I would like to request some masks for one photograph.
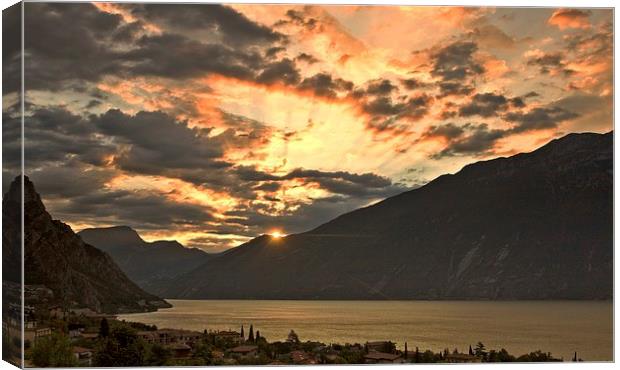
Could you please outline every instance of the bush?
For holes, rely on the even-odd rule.
[[[33,348],[31,356],[33,364],[39,367],[68,367],[76,365],[76,360],[73,355],[72,348],[69,338],[67,336],[57,333],[53,333],[52,335],[38,339],[37,339]]]

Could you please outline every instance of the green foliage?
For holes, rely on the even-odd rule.
[[[100,340],[94,360],[95,366],[106,367],[139,366],[144,365],[148,352],[145,343],[138,337],[133,329],[127,326],[116,326],[111,328],[109,336]]]
[[[475,356],[480,357],[484,359],[486,359],[487,354],[486,349],[483,343],[482,342],[478,342],[474,350],[474,352]]]
[[[168,361],[172,358],[172,351],[169,349],[162,346],[158,344],[153,344],[150,349],[146,358],[144,365],[149,366],[160,366],[167,365]]]
[[[37,340],[32,350],[31,356],[33,364],[39,367],[70,367],[76,365],[76,360],[73,355],[70,341],[68,337],[59,333],[53,333],[55,334],[38,339]]]
[[[109,326],[108,322],[106,318],[103,318],[100,323],[99,336],[103,338],[107,338],[109,335]]]
[[[493,350],[489,351],[488,355],[487,356],[487,362],[513,362],[515,361],[515,357],[511,355],[503,348],[501,350],[497,351]]]
[[[192,358],[198,358],[203,360],[205,365],[213,365],[213,357],[212,353],[214,346],[208,340],[203,340],[203,341],[196,343],[194,347],[193,354]]]
[[[553,357],[550,352],[546,352],[546,353],[539,350],[520,356],[515,360],[518,362],[550,362],[561,361],[561,360],[553,358]]]

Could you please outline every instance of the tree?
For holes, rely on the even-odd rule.
[[[76,361],[73,355],[70,341],[68,337],[59,333],[53,333],[52,335],[38,339],[32,351],[32,363],[38,367],[70,367],[76,365]]]
[[[248,341],[253,342],[254,342],[254,336],[253,325],[251,325],[250,328],[248,337]]]
[[[261,337],[260,336],[260,331],[258,330],[257,329],[256,334],[255,341],[258,342]]]
[[[300,343],[299,337],[298,336],[294,330],[291,330],[289,334],[288,335],[287,342],[294,343]]]
[[[107,338],[109,334],[109,324],[106,318],[104,317],[101,321],[100,323],[99,336],[103,338]]]
[[[138,366],[143,366],[145,362],[148,351],[144,342],[138,337],[133,329],[127,326],[119,326],[110,330],[109,336],[100,341],[94,359],[94,365],[101,367],[115,367]]]
[[[240,337],[241,335],[242,340],[245,340],[244,329],[243,325],[242,324],[240,332]]]
[[[408,357],[408,353],[407,342],[405,342],[404,351],[404,358],[407,359]]]
[[[577,362],[577,353],[575,350],[574,355],[574,356],[572,360],[573,362]]]
[[[486,349],[483,343],[482,342],[478,342],[474,351],[475,355],[479,357],[486,358],[486,353],[487,355]]]
[[[149,354],[145,362],[145,365],[150,366],[162,366],[167,364],[168,360],[172,358],[172,351],[169,349],[162,346],[158,344],[153,344],[150,349]]]
[[[472,349],[471,345],[469,345],[469,355],[474,355],[474,353]]]
[[[416,346],[414,358],[416,363],[420,362],[421,359],[420,356],[419,348]]]
[[[487,359],[486,361],[491,362],[513,362],[515,361],[515,357],[511,355],[503,348],[499,351],[492,350],[488,352]]]

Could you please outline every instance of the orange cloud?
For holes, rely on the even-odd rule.
[[[563,30],[567,28],[587,29],[591,27],[589,19],[589,12],[583,11],[576,9],[557,9],[552,15],[547,22],[551,25],[553,25]]]

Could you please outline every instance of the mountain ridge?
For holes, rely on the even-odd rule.
[[[604,134],[571,134],[551,142],[534,151],[470,164],[455,174],[440,176],[426,185],[340,216],[309,231],[277,239],[262,235],[209,262],[174,281],[175,290],[163,287],[157,292],[172,298],[338,299],[609,299],[612,295],[612,191],[613,133]],[[178,288],[183,281],[192,281],[191,286]]]
[[[25,175],[23,179],[24,199],[24,267],[25,285],[43,285],[52,290],[56,303],[74,307],[88,307],[95,311],[108,313],[153,311],[159,308],[171,307],[167,302],[142,290],[125,276],[108,254],[86,243],[72,231],[71,227],[51,217],[29,178]],[[3,217],[12,219],[21,214],[21,175],[11,183],[9,190],[3,200]],[[18,251],[21,247],[21,241],[12,240],[9,244],[4,244],[4,248]],[[16,234],[12,228],[17,226],[11,224],[3,230],[3,236]]]
[[[110,254],[115,261],[128,277],[146,291],[151,292],[158,286],[173,279],[182,274],[192,270],[208,260],[214,256],[196,248],[188,248],[174,240],[160,240],[147,243],[135,230],[128,226],[114,226],[103,228],[90,228],[82,230],[77,233],[84,241]]]

